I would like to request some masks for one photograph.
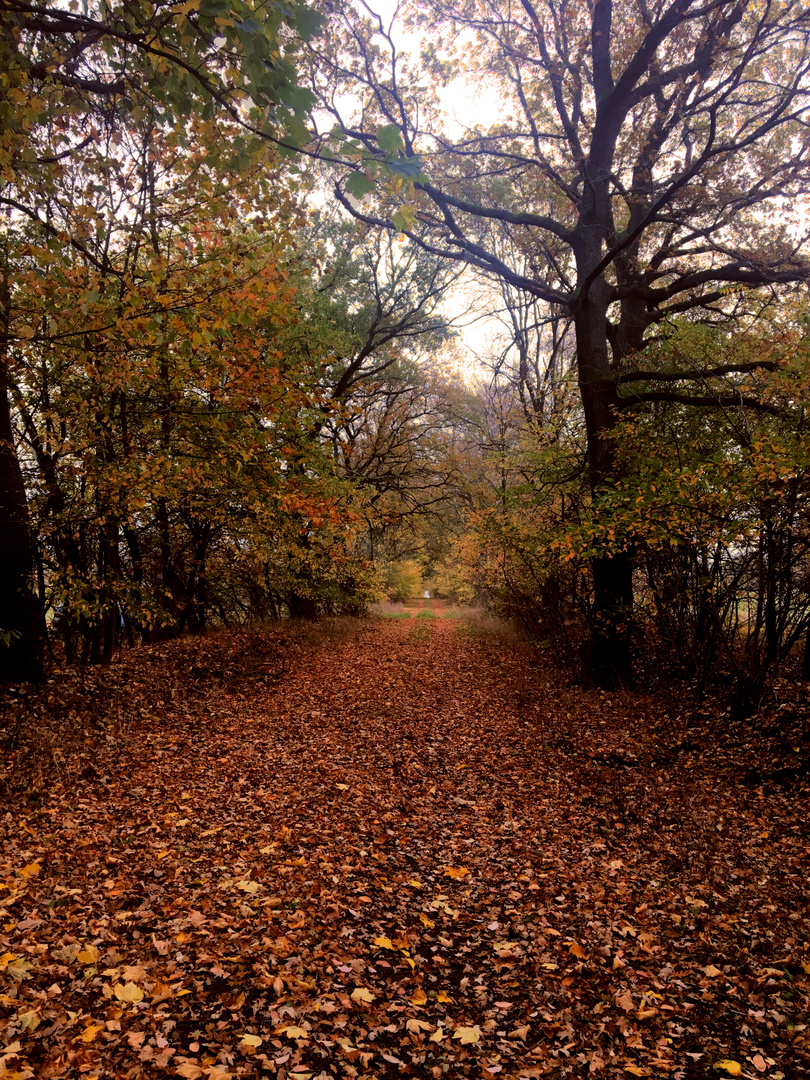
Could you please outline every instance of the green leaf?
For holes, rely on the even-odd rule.
[[[375,187],[375,183],[363,174],[359,172],[354,172],[345,180],[345,188],[348,193],[360,201],[367,194],[373,191]]]
[[[295,17],[295,25],[303,41],[307,42],[318,33],[324,22],[325,16],[319,12],[315,11],[312,7],[303,4],[296,8]]]
[[[313,91],[306,87],[292,86],[284,89],[282,96],[283,101],[295,114],[302,114],[306,113],[311,109],[315,102],[315,95]]]
[[[394,124],[378,127],[376,131],[377,140],[380,147],[386,154],[394,154],[402,151],[403,147],[402,139],[398,125]]]
[[[412,157],[406,157],[402,156],[387,162],[387,167],[393,172],[408,177],[421,177],[422,173],[422,164],[420,158],[416,156]]]

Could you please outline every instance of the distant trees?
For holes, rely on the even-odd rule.
[[[714,369],[694,364],[637,379],[633,358],[675,318],[735,323],[754,316],[764,296],[808,277],[806,243],[796,215],[810,178],[806,132],[810,15],[797,0],[761,5],[743,2],[599,0],[595,3],[450,4],[424,0],[409,7],[411,23],[424,34],[423,69],[404,57],[379,21],[346,7],[331,16],[331,40],[312,54],[312,83],[341,131],[328,145],[343,166],[342,197],[358,218],[378,227],[401,230],[425,249],[504,282],[565,314],[573,322],[578,386],[584,422],[590,495],[595,502],[608,497],[623,476],[613,433],[624,409],[664,401],[698,408],[731,405],[737,390],[707,395],[702,388]],[[632,678],[628,630],[634,603],[632,547],[595,547],[591,560],[591,671],[602,685],[619,685]],[[426,82],[448,82],[458,76],[498,103],[498,119],[451,136],[444,131]],[[363,106],[356,115],[342,115],[335,90],[353,89]]]
[[[464,483],[460,453],[469,392],[451,378],[445,367],[453,364],[454,318],[446,311],[459,269],[413,245],[374,230],[358,229],[354,223],[322,213],[307,234],[318,267],[297,295],[304,316],[299,327],[302,345],[310,350],[317,340],[323,360],[321,383],[324,405],[319,434],[340,475],[356,489],[362,521],[362,544],[369,557],[381,562],[419,554],[429,567],[459,522],[458,503]]]

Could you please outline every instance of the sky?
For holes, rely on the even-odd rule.
[[[488,382],[487,369],[480,364],[480,358],[486,358],[495,351],[494,339],[504,327],[483,309],[471,315],[469,309],[475,295],[481,291],[481,285],[471,283],[458,285],[451,294],[446,305],[447,314],[456,317],[459,332],[455,360],[460,375],[468,382],[478,382],[483,377]],[[481,95],[481,86],[461,77],[439,90],[439,97],[446,112],[446,132],[452,137],[457,137],[468,127],[496,122],[500,114],[496,100]],[[398,50],[405,52],[417,52],[421,39],[403,28],[400,19],[392,23],[399,5],[398,0],[368,0],[367,11],[379,15],[385,28],[390,31]],[[493,285],[493,307],[499,300],[498,287]],[[355,0],[359,8],[363,6],[360,0]]]

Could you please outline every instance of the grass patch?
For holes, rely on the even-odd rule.
[[[416,618],[419,619],[432,619],[437,617],[434,611],[429,609],[422,609],[417,613]]]
[[[409,619],[412,617],[412,612],[405,610],[407,611],[391,612],[384,612],[382,617],[388,620]]]
[[[455,631],[458,636],[482,643],[501,648],[512,650],[519,648],[531,650],[531,646],[513,625],[496,617],[488,615],[471,615],[460,612],[455,625]]]

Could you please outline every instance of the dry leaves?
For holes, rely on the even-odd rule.
[[[437,618],[429,626],[367,625],[355,639],[312,655],[269,696],[249,681],[225,691],[184,681],[182,644],[135,652],[105,678],[127,677],[128,724],[104,728],[92,772],[73,788],[55,781],[38,804],[17,803],[1,818],[0,911],[0,1077],[232,1080],[268,1075],[283,1080],[417,1077],[492,1078],[661,1076],[676,1080],[738,1075],[790,1080],[807,1069],[807,1004],[810,947],[801,913],[808,868],[802,791],[745,788],[723,728],[686,717],[683,705],[641,694],[623,696],[571,689],[518,646],[505,651],[459,624]]]

